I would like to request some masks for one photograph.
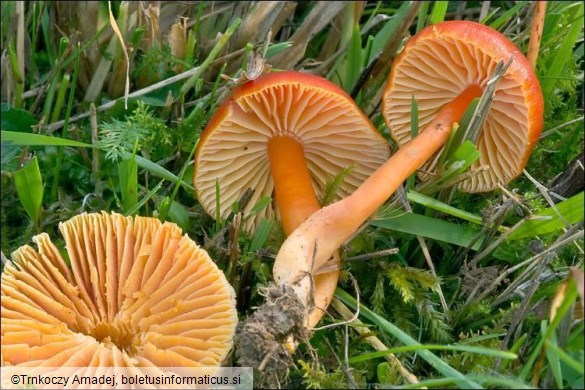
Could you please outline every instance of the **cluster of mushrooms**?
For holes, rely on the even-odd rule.
[[[273,267],[274,285],[267,293],[267,303],[238,327],[236,355],[240,365],[279,371],[281,358],[292,353],[290,339],[317,325],[334,295],[340,268],[338,249],[417,169],[434,170],[437,155],[471,101],[482,94],[498,62],[513,61],[496,88],[492,105],[476,144],[481,155],[474,168],[488,167],[458,184],[460,190],[474,192],[490,191],[520,175],[540,134],[543,123],[543,97],[534,71],[522,53],[503,34],[483,25],[465,20],[431,25],[409,40],[395,61],[383,94],[382,114],[400,149],[389,158],[389,145],[346,92],[321,77],[293,71],[273,72],[237,87],[212,118],[202,136],[196,152],[194,182],[199,201],[210,215],[228,216],[231,206],[250,188],[254,191],[244,214],[263,196],[273,196],[276,202],[248,220],[246,228],[252,230],[260,218],[279,218],[287,235]],[[83,214],[59,225],[66,242],[68,260],[64,258],[45,233],[34,238],[38,251],[26,245],[14,252],[2,275],[1,364],[9,366],[220,366],[232,348],[237,322],[233,289],[210,257],[174,225],[151,218],[103,214]],[[327,181],[349,166],[353,167],[338,191],[339,200],[322,208],[318,201]],[[413,94],[419,105],[420,134],[411,140],[410,115]],[[216,204],[216,184],[219,188],[220,204]],[[323,266],[329,271],[315,275]]]

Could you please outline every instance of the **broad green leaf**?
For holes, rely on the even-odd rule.
[[[138,192],[137,169],[136,159],[132,158],[124,160],[118,162],[118,169],[123,211],[125,213],[134,208],[138,202]]]
[[[390,367],[388,363],[389,362],[383,362],[377,365],[377,378],[379,383],[384,384],[391,384],[393,380],[393,379],[390,375]]]
[[[439,372],[447,377],[452,378],[455,384],[461,388],[475,388],[473,389],[483,388],[479,384],[469,379],[463,374],[452,367],[436,355],[427,349],[417,350],[417,354]],[[380,328],[380,330],[390,336],[394,337],[407,346],[419,346],[420,343],[396,326],[377,314],[370,310],[361,303],[359,309],[361,314]],[[355,311],[357,308],[357,303],[355,299],[343,290],[336,288],[335,297],[339,299]]]
[[[35,155],[24,167],[19,170],[14,172],[15,187],[19,198],[25,210],[36,226],[40,222],[42,200],[43,196],[43,186],[41,174],[38,163],[37,157]]]
[[[555,205],[556,211],[552,207],[535,214],[536,216],[551,217],[545,220],[536,219],[528,220],[509,236],[508,239],[517,239],[539,235],[547,234],[561,229],[567,226],[558,215],[559,212],[569,224],[573,224],[583,220],[584,216],[584,191],[572,197]]]
[[[467,229],[463,226],[426,216],[414,213],[408,213],[402,210],[394,209],[388,209],[384,211],[382,216],[372,220],[371,225],[401,232],[420,236],[464,247],[468,247],[478,233]],[[480,238],[471,248],[477,250],[480,246],[482,241]]]
[[[67,139],[36,134],[15,132],[2,130],[0,133],[1,135],[1,144],[11,144],[25,146],[60,146],[83,147],[88,147],[92,149],[93,145]]]
[[[38,124],[37,119],[32,114],[25,110],[12,107],[8,104],[2,102],[1,106],[0,129],[17,132],[32,133],[32,126]]]

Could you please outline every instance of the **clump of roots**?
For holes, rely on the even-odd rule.
[[[285,346],[287,339],[291,336],[295,339],[307,339],[307,332],[304,326],[305,312],[305,307],[290,286],[276,286],[272,285],[265,290],[266,302],[256,310],[254,314],[238,325],[235,338],[235,352],[237,361],[241,367],[254,367],[254,387],[269,388],[278,388],[288,375],[289,367],[292,363],[292,356]]]

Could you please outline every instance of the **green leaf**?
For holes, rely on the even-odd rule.
[[[479,232],[471,231],[462,226],[434,218],[413,213],[408,213],[402,210],[389,208],[384,210],[382,215],[371,221],[371,225],[401,232],[421,236],[467,248]],[[480,238],[471,248],[477,250],[480,246],[482,241]]]
[[[346,177],[356,168],[357,164],[355,163],[343,169],[337,174],[331,178],[327,180],[319,202],[322,208],[323,207],[333,202],[338,191],[340,187],[344,182]]]
[[[118,170],[123,212],[126,213],[134,208],[138,202],[138,192],[137,169],[136,159],[131,158],[118,162]]]
[[[521,9],[529,5],[529,2],[519,2],[512,7],[503,14],[500,17],[490,24],[490,27],[497,30],[503,25],[510,20],[513,16],[518,15]]]
[[[1,113],[0,122],[0,129],[17,132],[32,133],[32,127],[38,124],[37,119],[32,114],[25,110],[12,107],[6,103],[2,103],[0,106]]]
[[[250,212],[250,216],[255,215],[260,212],[264,209],[272,202],[272,198],[270,196],[266,195],[261,198],[252,208]]]
[[[37,157],[35,156],[22,168],[14,173],[15,186],[19,198],[26,212],[33,222],[38,226],[40,219],[43,194],[43,186],[41,174],[38,163]]]
[[[548,346],[553,346],[553,348],[545,348],[546,353],[546,357],[551,371],[555,380],[557,388],[563,388],[563,379],[560,360],[558,353],[557,354],[558,348],[554,349],[557,345],[557,341],[556,336],[554,333],[551,338],[544,343]]]
[[[137,213],[142,206],[149,200],[162,188],[162,184],[164,183],[164,180],[160,182],[151,190],[143,197],[140,200],[133,208],[127,211],[127,215],[133,215]]]
[[[360,75],[363,61],[363,56],[361,40],[360,27],[357,22],[354,26],[347,53],[347,66],[345,67],[346,73],[344,82],[342,84],[347,93],[351,93],[352,90]]]
[[[431,1],[424,1],[420,2],[422,3],[419,9],[417,19],[417,24],[416,33],[420,32],[425,26],[428,15],[428,10],[430,2]]]
[[[169,219],[173,222],[177,224],[184,232],[188,231],[190,226],[190,219],[186,208],[181,204],[175,201],[174,200],[171,204],[168,214]]]
[[[3,130],[0,132],[1,136],[1,141],[2,145],[7,144],[11,144],[25,146],[60,146],[83,147],[93,148],[93,145],[67,139],[36,134],[7,131]]]
[[[556,52],[555,56],[551,64],[547,68],[546,78],[542,82],[542,90],[543,96],[548,97],[554,90],[554,85],[558,82],[560,77],[565,70],[565,65],[571,58],[573,49],[576,41],[582,33],[584,23],[583,14],[583,3],[581,2],[577,10],[570,12],[574,12],[575,18],[568,31],[564,32],[563,36],[564,38],[560,47]]]
[[[403,352],[407,352],[418,351],[423,349],[430,350],[435,350],[458,351],[473,353],[505,359],[516,359],[519,357],[514,353],[490,348],[457,344],[447,345],[424,344],[422,345],[410,345],[391,348],[383,351],[372,352],[349,358],[349,363],[354,363],[366,361],[376,358],[386,356],[390,354],[397,354]]]
[[[494,375],[465,375],[466,379],[478,383],[495,388],[522,389],[533,389],[535,388],[525,383],[514,378],[511,378]],[[396,388],[404,389],[433,388],[431,387],[446,388],[450,388],[450,385],[456,384],[454,378],[441,378],[435,379],[423,380],[414,384],[410,384],[398,387]]]
[[[263,247],[265,242],[268,237],[273,226],[273,222],[262,218],[259,223],[257,227],[249,247],[249,252],[253,252],[258,250]]]
[[[390,384],[393,382],[393,378],[390,376],[391,370],[390,366],[387,362],[383,362],[377,365],[377,379],[379,383],[384,384]]]
[[[567,226],[559,216],[559,212],[569,224],[573,224],[583,220],[584,212],[584,191],[555,205],[556,211],[552,207],[535,214],[535,216],[546,217],[550,219],[532,219],[525,222],[507,238],[511,240],[518,239],[551,233],[559,230]]]
[[[383,50],[386,44],[396,32],[403,20],[407,16],[411,6],[412,6],[411,2],[402,2],[402,3],[394,15],[389,19],[375,36],[373,41],[370,55],[366,62],[368,64]]]
[[[481,216],[473,214],[449,205],[436,199],[420,193],[413,191],[407,191],[407,199],[412,202],[419,204],[431,209],[438,211],[442,213],[460,218],[473,223],[482,225],[483,221]]]
[[[181,180],[175,175],[163,167],[143,157],[136,155],[135,158],[137,165],[142,168],[147,170],[156,176],[176,184],[176,182],[193,193],[195,192],[195,188],[183,180]],[[124,152],[123,151],[122,156],[125,160],[130,157],[132,153]]]
[[[461,388],[473,388],[475,389],[482,388],[479,384],[469,379],[463,374],[443,361],[442,359],[427,349],[419,349],[417,354],[439,372],[447,377],[452,378],[454,383]],[[390,336],[394,337],[407,346],[419,346],[421,344],[409,335],[385,319],[370,310],[361,303],[359,309],[361,314],[367,318],[384,332]],[[336,288],[335,297],[341,300],[351,308],[356,310],[357,306],[356,300],[343,290]]]
[[[434,4],[433,9],[430,16],[430,23],[432,24],[436,24],[441,22],[444,21],[448,6],[449,1],[435,1]]]
[[[585,370],[584,368],[583,361],[578,361],[572,357],[562,349],[558,347],[558,345],[547,340],[545,343],[547,347],[547,353],[549,349],[556,354],[558,359],[562,360],[568,366],[575,370],[578,374],[583,375],[585,374]],[[563,386],[558,386],[561,387]]]
[[[274,44],[271,44],[268,48],[266,52],[266,59],[268,59],[282,52],[291,46],[292,46],[292,42],[286,41],[288,42],[282,42]]]

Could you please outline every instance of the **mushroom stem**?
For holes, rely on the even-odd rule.
[[[272,176],[274,183],[275,198],[285,233],[288,236],[311,215],[321,208],[316,196],[308,169],[302,144],[294,138],[289,136],[275,136],[269,140],[267,146]],[[306,318],[306,326],[311,329],[318,323],[332,299],[339,275],[339,269],[316,276],[313,297],[315,308]],[[336,253],[334,261],[339,263],[339,257]],[[275,269],[280,266],[275,262]],[[310,268],[310,264],[305,265]]]
[[[285,233],[287,236],[302,223],[307,217],[320,208],[312,183],[305,156],[303,146],[298,140],[292,137],[279,135],[271,138],[268,142],[267,147],[272,177],[274,182],[275,199]]]
[[[419,135],[404,145],[349,196],[317,211],[295,230],[284,242],[276,258],[273,274],[278,284],[291,285],[301,300],[308,303],[311,294],[312,282],[310,275],[324,264],[341,245],[394,193],[397,188],[427,160],[445,144],[449,137],[453,123],[460,121],[466,108],[473,99],[481,96],[483,90],[477,85],[471,85],[450,102],[442,107],[436,116]],[[306,264],[308,268],[299,268],[301,264]]]

